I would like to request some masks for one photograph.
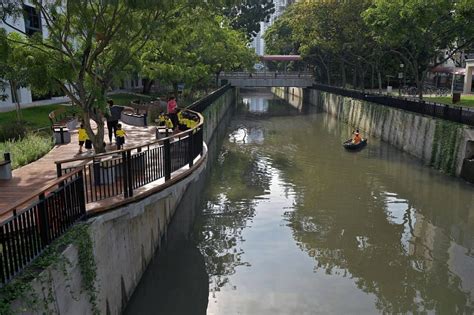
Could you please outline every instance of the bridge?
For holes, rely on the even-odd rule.
[[[221,83],[230,83],[232,86],[239,87],[300,87],[304,88],[312,86],[314,82],[313,75],[309,72],[270,72],[266,71],[264,72],[234,72],[221,74],[220,79]]]

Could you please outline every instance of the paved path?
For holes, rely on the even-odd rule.
[[[33,192],[38,190],[45,186],[56,178],[56,166],[54,161],[89,155],[89,153],[78,154],[78,147],[77,130],[72,132],[71,137],[71,143],[64,145],[56,145],[50,152],[40,159],[23,167],[13,170],[13,180],[0,180],[0,216],[4,214],[21,199],[28,198]],[[144,144],[155,139],[155,127],[139,127],[127,125],[122,123],[122,125],[127,134],[125,148]],[[111,146],[108,144],[106,149],[109,151],[115,150],[115,146]],[[108,143],[107,131],[106,127],[106,137]]]

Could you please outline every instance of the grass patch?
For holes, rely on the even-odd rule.
[[[66,108],[69,110],[74,110],[73,107],[60,104],[56,104],[52,105],[48,105],[35,107],[26,108],[21,110],[22,114],[22,120],[25,124],[28,129],[34,130],[51,126],[48,115],[51,111],[56,110],[62,108]],[[11,122],[16,121],[16,112],[14,109],[13,111],[5,112],[0,113],[0,126]]]
[[[121,94],[117,94],[109,95],[108,98],[112,99],[116,105],[127,106],[133,101],[138,100],[140,100],[140,102],[146,102],[151,100],[154,98],[152,97],[153,96],[122,93]]]
[[[44,133],[28,133],[23,139],[19,140],[12,141],[0,142],[0,153],[2,157],[4,152],[10,152],[12,160],[12,168],[17,168],[23,166],[36,160],[40,158],[51,150],[53,146],[53,141],[51,135]]]
[[[425,100],[428,101],[444,104],[451,105],[469,107],[474,107],[474,95],[462,95],[461,97],[461,101],[455,104],[453,104],[451,100],[452,100],[451,96],[441,97],[425,97]]]

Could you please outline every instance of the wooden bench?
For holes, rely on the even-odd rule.
[[[10,153],[4,153],[4,160],[2,161],[0,161],[0,180],[10,180],[12,177],[12,173],[11,160]]]
[[[50,121],[52,130],[53,129],[63,127],[65,127],[71,130],[76,128],[77,126],[77,117],[73,114],[71,115],[65,108],[61,108],[48,113],[48,117]]]

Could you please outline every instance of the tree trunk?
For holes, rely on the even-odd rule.
[[[346,86],[346,74],[344,62],[345,61],[341,60],[341,73],[342,87],[345,88]]]
[[[15,81],[11,80],[9,83],[11,87],[12,95],[12,100],[15,104],[16,111],[16,115],[17,121],[21,121],[22,117],[21,112],[21,107],[18,94],[18,87]]]
[[[172,83],[174,96],[177,98],[178,96],[178,83],[176,82],[174,82]]]
[[[375,86],[375,70],[373,65],[371,65],[371,89],[374,90]]]
[[[142,92],[144,94],[149,94],[151,90],[151,86],[153,85],[154,81],[155,80],[147,79],[143,79],[144,81]]]
[[[96,154],[102,153],[106,152],[105,147],[104,136],[105,130],[103,121],[101,115],[92,115],[97,117],[92,117],[88,112],[84,112],[83,117],[83,123],[86,130],[87,134],[93,145],[94,150]],[[91,124],[91,119],[96,123],[97,129],[97,133],[94,133]]]

